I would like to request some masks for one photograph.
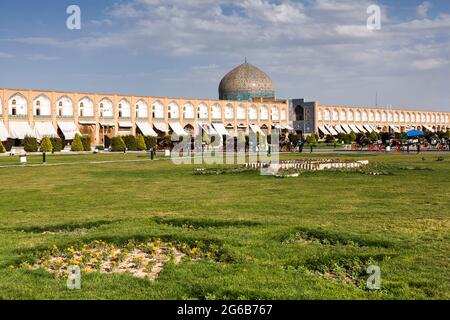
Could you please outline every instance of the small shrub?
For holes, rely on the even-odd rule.
[[[26,136],[23,141],[24,150],[27,152],[37,152],[38,150],[38,146],[37,139],[32,137]]]
[[[145,136],[144,138],[147,149],[154,148],[157,144],[157,137],[149,136]]]
[[[115,137],[113,137],[111,141],[111,151],[116,152],[123,152],[126,150],[126,146],[124,140],[119,136]]]
[[[137,150],[139,151],[143,151],[148,149],[147,148],[144,137],[142,135],[138,135],[136,139]]]
[[[122,138],[124,143],[125,143],[126,148],[131,151],[137,151],[137,144],[136,137],[132,135],[127,135],[129,136],[125,136]]]
[[[71,151],[74,152],[79,152],[84,151],[84,149],[81,137],[79,134],[76,134],[71,146]]]
[[[104,145],[98,145],[97,144],[96,149],[100,151],[106,150],[105,149]]]
[[[40,151],[43,152],[52,152],[53,149],[52,144],[52,143],[49,137],[44,137],[41,142]]]
[[[84,151],[91,151],[91,140],[89,135],[83,135],[82,138],[82,142]]]
[[[6,153],[6,149],[1,141],[0,142],[0,153]]]
[[[52,151],[55,152],[60,152],[62,149],[62,142],[61,138],[57,137],[52,137],[50,139],[52,146]]]

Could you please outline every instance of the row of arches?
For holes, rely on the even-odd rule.
[[[438,123],[449,123],[449,115],[444,113],[426,112],[400,111],[387,111],[365,110],[356,110],[336,109],[327,108],[318,110],[318,120],[321,121],[350,122],[378,122],[401,123],[427,123],[431,124]]]
[[[119,118],[131,118],[132,112],[135,112],[135,118],[147,118],[151,111],[153,119],[165,119],[166,112],[169,119],[180,119],[182,116],[184,119],[219,120],[223,118],[227,120],[242,120],[283,121],[287,120],[287,109],[274,106],[270,107],[266,105],[258,107],[254,105],[247,107],[241,104],[236,107],[230,103],[223,106],[217,103],[209,106],[205,103],[201,103],[196,106],[190,102],[186,102],[181,106],[174,101],[165,106],[159,99],[152,104],[150,110],[145,100],[140,100],[135,104],[133,109],[127,99],[121,99],[117,106],[117,114]],[[8,114],[12,116],[28,116],[28,102],[24,95],[18,93],[10,97],[8,104]],[[42,94],[33,99],[33,116],[48,117],[52,116],[52,107],[50,98]],[[56,115],[59,117],[74,117],[74,102],[67,96],[62,96],[56,102]],[[95,108],[93,100],[86,95],[77,102],[78,117],[92,117],[96,116]],[[98,115],[102,118],[113,118],[115,115],[114,103],[108,98],[102,98],[98,104]]]

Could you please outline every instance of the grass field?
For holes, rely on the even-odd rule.
[[[385,165],[390,175],[376,176],[347,172],[306,173],[297,178],[281,179],[250,172],[212,176],[196,176],[192,166],[175,166],[169,161],[145,161],[149,156],[125,155],[54,156],[49,158],[49,164],[68,164],[57,166],[18,167],[0,167],[1,182],[0,231],[0,299],[450,299],[450,155],[442,156],[444,161],[437,161],[438,155],[424,155],[328,155],[334,158],[365,159]],[[28,270],[17,266],[26,259],[55,245],[62,248],[98,240],[121,245],[132,239],[138,241],[157,237],[165,241],[192,244],[198,241],[220,248],[222,256],[216,259],[183,260],[180,264],[167,264],[156,281],[135,278],[127,274],[82,274],[82,290],[68,291],[65,281],[43,270]],[[366,288],[366,269],[369,264],[380,265],[382,281],[382,290],[371,291]],[[18,158],[1,157],[0,166],[18,164]],[[29,162],[39,164],[40,158],[34,157]],[[91,163],[111,160],[120,162]],[[285,155],[293,159],[299,155]]]

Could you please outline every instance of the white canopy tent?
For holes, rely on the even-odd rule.
[[[168,133],[169,131],[169,130],[168,126],[164,123],[155,123],[153,124],[156,129],[162,132]]]
[[[42,140],[45,137],[58,137],[58,134],[53,125],[51,122],[36,122],[35,125],[34,129],[35,135],[38,140]]]
[[[9,135],[8,131],[5,126],[3,122],[4,121],[0,121],[0,141],[6,141],[8,139]]]
[[[76,134],[80,134],[80,133],[77,126],[74,122],[58,122],[58,126],[62,132],[66,140],[72,140],[74,139]]]
[[[213,123],[213,126],[215,130],[216,130],[219,135],[224,136],[230,136],[230,135],[228,131],[222,123]]]
[[[148,136],[157,137],[158,135],[150,124],[146,122],[137,122],[136,124],[137,126],[144,136]]]
[[[169,123],[170,126],[174,133],[179,136],[185,136],[189,134],[183,129],[183,128],[180,123]]]
[[[250,124],[250,127],[251,129],[255,134],[260,133],[260,135],[265,136],[266,136],[265,134],[258,125],[256,125]]]
[[[30,127],[28,123],[29,122],[11,122],[13,121],[9,122],[9,137],[13,139],[18,139],[22,140],[26,137],[24,136],[35,137],[35,135],[33,131]]]

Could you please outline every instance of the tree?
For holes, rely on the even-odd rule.
[[[127,149],[128,150],[132,151],[136,151],[138,150],[137,145],[136,137],[132,135],[126,135],[128,136],[123,136],[122,138],[124,142]]]
[[[390,140],[392,139],[392,135],[388,132],[383,132],[381,135],[381,139],[383,144],[386,145],[387,145]]]
[[[307,137],[307,141],[308,143],[313,145],[317,143],[317,139],[316,139],[315,135],[311,135]]]
[[[136,139],[136,143],[137,149],[138,151],[142,151],[147,150],[147,148],[144,137],[142,135],[138,135]]]
[[[84,149],[81,136],[78,134],[76,134],[71,146],[71,151],[75,152],[79,152],[84,151]]]
[[[52,143],[49,137],[44,137],[41,142],[40,151],[43,152],[52,152],[53,148]]]
[[[82,138],[82,142],[84,151],[91,151],[91,140],[89,135],[83,135]]]
[[[369,140],[372,142],[375,142],[379,140],[379,138],[378,134],[374,131],[372,131],[369,136]]]
[[[361,146],[361,149],[366,146],[370,143],[370,140],[368,139],[364,133],[358,133],[356,136],[356,141],[359,146]]]
[[[6,153],[6,149],[1,141],[0,142],[0,153]]]
[[[334,137],[331,135],[326,135],[325,140],[326,143],[330,143],[334,141]]]
[[[349,136],[349,137],[351,141],[352,142],[356,141],[356,137],[357,139],[355,132],[351,131],[350,135]]]
[[[37,139],[26,135],[23,141],[24,150],[27,152],[37,152],[38,150],[38,146]]]
[[[115,136],[117,137],[113,137],[111,141],[111,151],[116,152],[123,152],[126,150],[126,146],[124,140],[119,136]]]
[[[149,136],[144,136],[145,143],[147,148],[149,149],[151,148],[155,148],[157,144],[157,137]]]
[[[52,137],[50,139],[52,146],[52,152],[60,152],[62,149],[62,142],[61,138],[57,137]]]

